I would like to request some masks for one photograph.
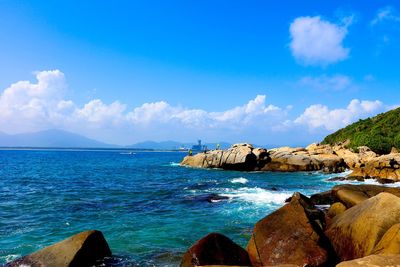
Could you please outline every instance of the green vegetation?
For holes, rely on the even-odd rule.
[[[357,150],[357,147],[362,146],[367,146],[377,153],[382,154],[389,153],[392,147],[400,148],[400,108],[398,108],[393,110],[383,113],[371,118],[360,120],[325,137],[322,143],[325,144],[333,144],[345,141],[350,140],[348,147]]]

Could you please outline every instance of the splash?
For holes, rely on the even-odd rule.
[[[238,177],[240,178],[235,178],[229,181],[232,183],[236,183],[245,184],[249,181],[247,179],[243,177]]]

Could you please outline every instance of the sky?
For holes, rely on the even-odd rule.
[[[0,132],[11,134],[53,129],[63,129],[108,143],[126,145],[146,140],[194,142],[199,139],[209,142],[247,142],[266,145],[304,145],[322,140],[324,136],[353,122],[398,107],[400,103],[400,5],[398,1],[226,1],[222,0],[186,1],[34,1],[0,0]]]

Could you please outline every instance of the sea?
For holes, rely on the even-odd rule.
[[[86,230],[95,229],[102,231],[113,253],[113,257],[104,261],[101,265],[120,266],[179,266],[182,254],[195,242],[212,231],[224,234],[245,248],[252,232],[252,228],[256,222],[283,205],[286,199],[296,192],[308,195],[327,190],[333,186],[343,182],[330,182],[329,178],[346,174],[326,174],[319,172],[303,172],[291,173],[226,171],[215,169],[202,169],[178,166],[186,152],[131,152],[124,150],[0,150],[0,265]]]

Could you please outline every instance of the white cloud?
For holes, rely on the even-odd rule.
[[[323,128],[330,131],[336,130],[345,126],[361,118],[365,118],[369,116],[373,116],[379,112],[386,110],[382,102],[377,100],[375,101],[361,101],[357,99],[353,99],[346,108],[340,109],[330,109],[326,106],[321,104],[313,105],[305,109],[304,113],[302,114],[294,121],[296,124],[305,125],[309,127],[309,129]]]
[[[377,13],[373,20],[371,21],[371,25],[373,26],[385,21],[392,22],[400,22],[400,16],[395,8],[394,8],[390,6],[386,6],[386,7],[380,9]]]
[[[294,111],[292,106],[281,107],[268,103],[265,95],[258,95],[244,104],[217,112],[171,105],[165,101],[145,103],[140,106],[128,109],[127,104],[116,101],[107,104],[100,99],[94,99],[83,105],[78,105],[71,100],[65,98],[67,87],[63,72],[56,70],[36,73],[37,82],[22,81],[13,84],[0,94],[0,131],[11,133],[28,132],[53,128],[59,128],[78,133],[110,143],[127,144],[146,139],[164,140],[168,139],[183,140],[194,140],[198,138],[206,138],[210,140],[220,140],[255,141],[261,143],[275,143],[280,141],[282,145],[288,144],[289,140],[296,141],[300,135],[313,141],[313,135],[306,135],[305,128],[314,129],[335,130],[352,122],[357,119],[376,114],[386,108],[380,101],[366,101],[354,100],[344,109],[331,109],[323,105],[313,105],[309,107],[296,119],[292,119],[289,113]],[[346,84],[346,78],[336,87],[341,88],[341,83]],[[308,80],[319,85],[320,80]],[[290,131],[297,131],[294,135]]]
[[[304,77],[298,82],[300,86],[305,87],[306,87],[320,91],[340,91],[352,88],[353,84],[351,78],[347,76],[343,75],[332,75],[334,76],[321,75],[323,76],[313,77],[310,76]]]
[[[342,19],[342,25],[338,25],[322,19],[318,16],[312,17],[306,16],[308,17],[298,17],[290,24],[290,33],[291,39],[290,48],[293,55],[300,63],[307,65],[320,65],[325,66],[343,60],[347,58],[350,50],[343,46],[343,41],[348,32],[347,28],[352,22],[352,17]]]

